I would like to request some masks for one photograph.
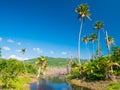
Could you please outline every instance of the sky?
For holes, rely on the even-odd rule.
[[[92,21],[85,19],[85,21],[83,25],[82,33],[82,37],[85,35],[89,36],[92,33],[97,33],[97,31],[93,30],[93,27],[96,20],[100,20],[104,22],[104,27],[104,31],[102,31],[101,30],[101,34],[100,43],[101,41],[102,54],[105,55],[107,54],[107,51],[105,43],[105,33],[103,32],[107,29],[109,35],[115,38],[115,45],[116,45],[120,46],[119,40],[120,40],[119,28],[120,24],[119,22],[120,20],[120,4],[119,6],[120,1],[118,0],[65,0],[0,0],[0,47],[2,47],[2,57],[6,58],[10,58],[27,59],[38,57],[41,55],[53,57],[71,57],[69,56],[77,57],[78,37],[79,30],[80,26],[80,21],[77,17],[77,13],[75,12],[75,8],[77,8],[79,4],[83,3],[87,3],[90,7],[90,10]],[[87,50],[85,44],[81,42],[81,58],[86,59],[84,58],[89,58],[91,55],[92,46],[90,42],[87,46],[90,50]],[[24,56],[19,52],[22,48],[26,48],[26,52]]]

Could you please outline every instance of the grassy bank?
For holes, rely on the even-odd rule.
[[[94,82],[87,82],[79,80],[74,79],[70,81],[68,81],[72,84],[78,86],[80,86],[88,88],[92,90],[120,90],[120,80],[115,82],[109,81],[102,81],[96,82],[98,81]]]
[[[16,81],[12,81],[11,84],[11,89],[20,90],[30,90],[30,83],[34,82],[38,82],[37,81],[36,75],[21,75],[23,76],[18,76],[18,79]],[[9,89],[5,88],[2,88],[2,90],[10,90],[10,87]],[[2,82],[0,80],[0,86],[2,86]]]

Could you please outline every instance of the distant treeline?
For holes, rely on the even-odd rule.
[[[68,65],[71,60],[70,58],[58,58],[50,57],[46,57],[47,61],[47,66],[50,67],[66,67],[67,63]],[[35,62],[39,59],[35,58],[33,59],[26,60],[26,62],[31,64],[35,64]],[[87,61],[88,60],[82,59],[81,62],[83,63]],[[77,62],[77,58],[76,58],[71,59]]]

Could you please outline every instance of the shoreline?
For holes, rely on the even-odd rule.
[[[117,83],[120,83],[120,75],[118,79],[116,80],[118,81],[112,81],[108,80],[102,81],[98,81],[88,82],[81,80],[75,79],[69,80],[67,81],[74,85],[87,88],[93,90],[115,90],[111,88],[110,85],[111,84],[113,83],[113,85]],[[120,90],[120,86],[119,89]]]

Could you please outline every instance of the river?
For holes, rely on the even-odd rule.
[[[34,83],[33,82],[30,86],[30,90],[91,90],[83,87],[80,87],[72,85],[71,85],[65,81],[64,77],[59,77],[61,76],[57,77],[58,76],[46,79],[41,78],[39,81],[40,82]]]

